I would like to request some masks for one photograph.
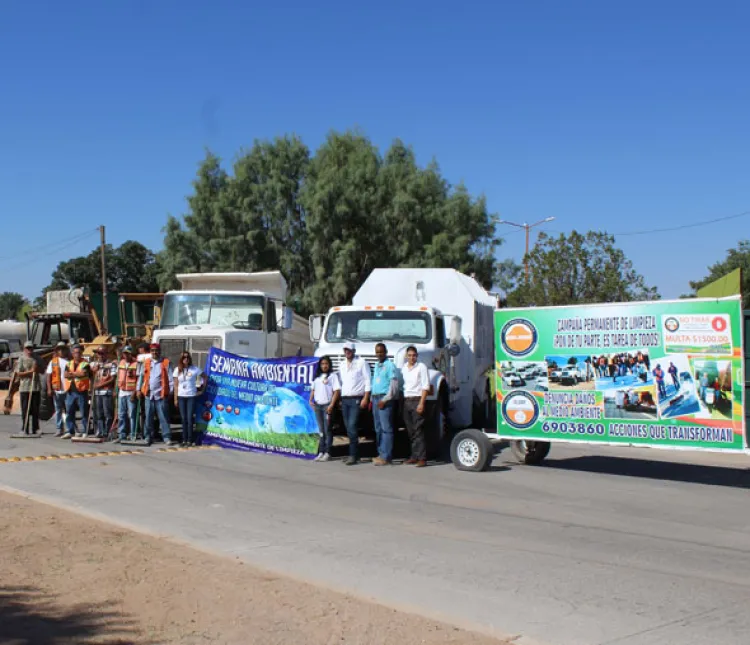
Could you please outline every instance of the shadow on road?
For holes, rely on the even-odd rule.
[[[83,645],[90,643],[100,645],[132,645],[137,634],[135,623],[119,612],[111,610],[102,604],[68,607],[59,606],[52,595],[30,587],[12,587],[0,586],[0,645]],[[138,644],[147,642],[139,638]]]
[[[693,464],[666,462],[607,456],[583,456],[557,460],[548,458],[544,463],[545,467],[556,469],[654,479],[747,489],[750,489],[750,470],[746,469]]]

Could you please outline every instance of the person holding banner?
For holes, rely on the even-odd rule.
[[[314,409],[319,430],[319,437],[318,453],[314,460],[324,462],[329,461],[333,438],[331,423],[331,418],[340,392],[340,388],[336,374],[332,372],[331,360],[329,356],[323,356],[318,362],[311,390],[310,403]]]
[[[343,347],[345,358],[340,365],[337,385],[340,389],[343,418],[349,440],[349,456],[345,463],[350,466],[358,463],[358,449],[359,435],[358,428],[360,411],[368,408],[371,389],[371,375],[370,368],[366,361],[355,355],[356,349],[354,343],[348,341]]]

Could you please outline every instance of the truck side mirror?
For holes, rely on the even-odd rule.
[[[309,325],[310,337],[311,341],[317,343],[320,339],[322,335],[323,324],[325,317],[323,314],[314,314],[309,317]]]
[[[294,313],[292,307],[283,307],[282,324],[281,323],[282,329],[291,329],[293,326],[293,317]]]
[[[458,316],[453,316],[451,320],[449,339],[450,343],[454,345],[460,345],[462,336],[462,319]]]

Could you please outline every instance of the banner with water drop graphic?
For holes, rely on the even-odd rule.
[[[300,458],[312,458],[317,454],[318,430],[314,412],[308,401],[318,359],[311,357],[290,357],[274,359],[245,358],[216,348],[211,348],[206,365],[208,384],[204,393],[198,400],[196,408],[196,427],[204,433],[204,443],[234,449],[277,453]]]

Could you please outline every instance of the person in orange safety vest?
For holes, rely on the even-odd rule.
[[[140,385],[140,395],[145,401],[145,440],[149,445],[153,442],[155,417],[158,415],[161,432],[164,442],[171,446],[177,443],[172,440],[169,419],[170,409],[169,409],[172,386],[171,374],[173,370],[169,360],[161,357],[159,344],[153,342],[150,346],[151,357],[144,361]]]

